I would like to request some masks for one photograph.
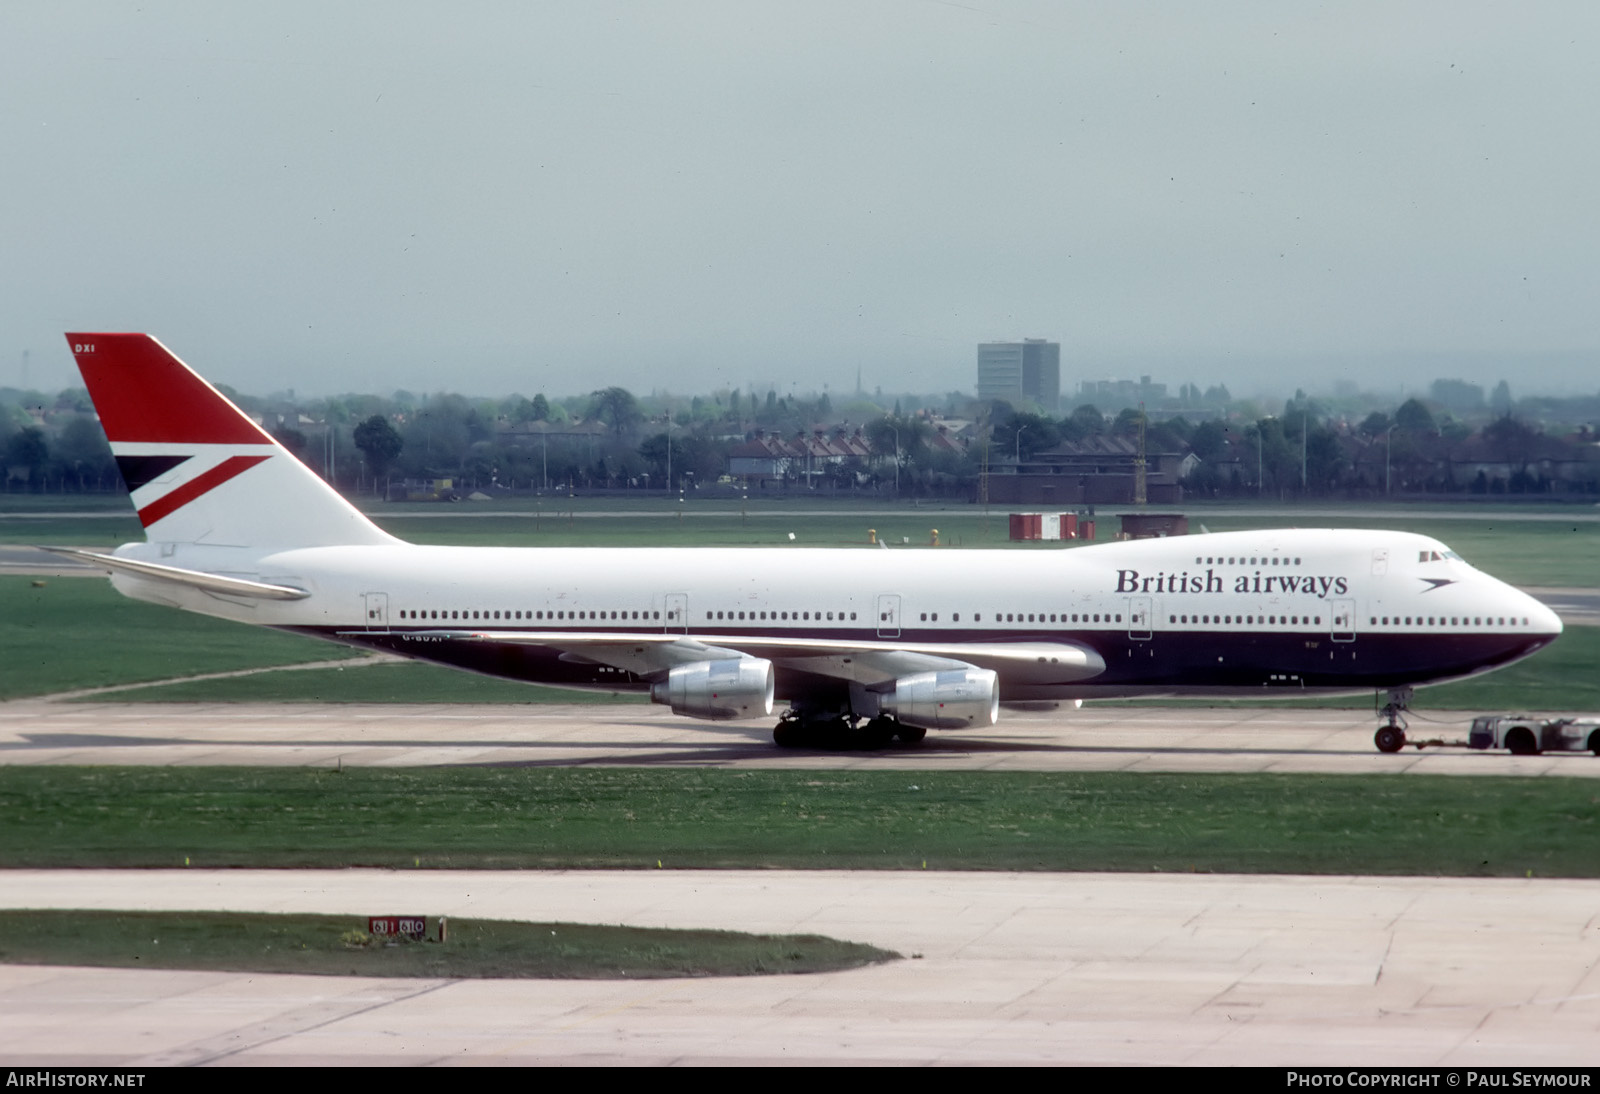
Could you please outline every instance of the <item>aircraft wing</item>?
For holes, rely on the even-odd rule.
[[[1097,676],[1106,669],[1100,655],[1088,647],[1063,642],[957,643],[903,643],[891,641],[832,642],[803,639],[762,638],[740,641],[737,646],[753,656],[767,657],[780,666],[847,680],[871,688],[908,675],[971,667],[995,671],[1009,681],[1030,683],[1069,683]]]
[[[718,635],[713,638],[655,632],[630,634],[604,632],[433,630],[393,633],[443,637],[451,640],[540,646],[562,650],[564,658],[607,665],[650,679],[662,677],[674,667],[695,662],[755,658],[770,660],[779,667],[848,681],[870,688],[911,674],[969,668],[991,669],[1013,682],[1032,684],[1070,683],[1098,676],[1106,667],[1101,655],[1087,647],[1065,642],[939,643],[880,641],[848,642],[767,636]]]

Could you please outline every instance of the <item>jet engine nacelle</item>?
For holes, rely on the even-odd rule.
[[[771,714],[774,703],[775,672],[771,661],[757,658],[742,658],[691,663],[672,668],[666,680],[652,684],[651,695],[652,702],[670,705],[674,714],[709,720],[725,720]]]
[[[953,729],[992,725],[997,721],[999,702],[997,674],[992,670],[972,668],[916,674],[896,679],[893,692],[880,697],[879,708],[902,723],[917,727],[939,729]]]

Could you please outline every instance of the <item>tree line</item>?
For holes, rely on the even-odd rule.
[[[671,492],[729,484],[733,455],[760,439],[768,450],[805,452],[776,471],[738,477],[739,488],[795,489],[955,498],[974,496],[981,475],[1037,471],[1052,451],[1107,438],[1134,444],[1142,431],[1147,453],[1192,457],[1183,484],[1188,496],[1293,498],[1447,493],[1600,494],[1600,453],[1592,423],[1600,418],[1600,397],[1513,402],[1504,382],[1487,398],[1458,381],[1439,381],[1426,398],[1413,397],[1388,410],[1296,394],[1276,412],[1218,389],[1186,386],[1164,406],[1107,410],[1087,403],[1062,416],[951,392],[939,397],[848,397],[741,394],[737,389],[686,398],[638,397],[620,386],[555,400],[544,395],[474,400],[457,394],[350,395],[314,400],[225,392],[308,465],[347,493],[388,494],[397,483],[449,479],[455,491],[613,490]],[[105,492],[121,489],[120,477],[85,391],[73,388],[51,397],[0,388],[0,470],[6,492]]]

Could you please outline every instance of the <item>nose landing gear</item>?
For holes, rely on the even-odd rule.
[[[1404,713],[1413,695],[1413,689],[1409,687],[1388,689],[1387,702],[1379,713],[1386,721],[1377,730],[1374,736],[1375,747],[1382,753],[1396,753],[1402,750],[1406,743],[1406,724]]]

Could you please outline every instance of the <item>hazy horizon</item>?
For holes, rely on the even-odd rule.
[[[1592,393],[1600,384],[1595,150],[1583,107],[1600,99],[1600,9],[1582,2],[1258,4],[833,2],[566,3],[448,8],[421,3],[65,5],[21,0],[0,7],[0,131],[10,167],[0,226],[0,384],[49,390],[77,385],[62,330],[148,330],[208,378],[243,390],[577,393],[603,387],[854,392],[973,390],[978,342],[1038,337],[1061,342],[1064,402],[1084,379],[1125,378],[1286,394],[1337,384],[1416,393],[1438,378],[1510,384],[1515,395]]]

